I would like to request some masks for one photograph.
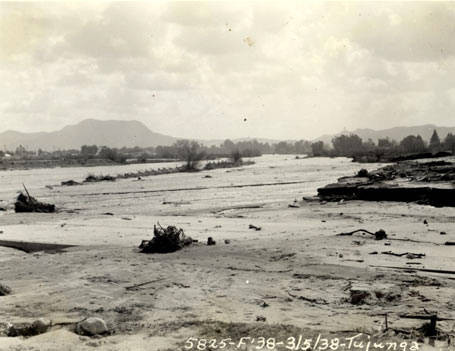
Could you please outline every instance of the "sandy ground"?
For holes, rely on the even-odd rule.
[[[302,196],[314,195],[316,187],[326,184],[361,167],[342,160],[312,161],[281,158],[277,160],[264,158],[255,165],[242,168],[187,174],[175,174],[71,187],[44,187],[42,178],[30,189],[39,200],[55,202],[60,211],[55,214],[16,214],[12,211],[0,212],[0,239],[63,243],[80,245],[60,253],[28,253],[0,247],[0,282],[9,285],[13,291],[11,295],[0,297],[0,332],[8,323],[29,322],[41,317],[50,319],[55,326],[47,333],[29,338],[0,336],[0,350],[184,350],[188,338],[227,338],[256,337],[256,344],[227,347],[231,349],[256,349],[259,336],[285,341],[292,336],[339,338],[351,337],[359,333],[379,335],[385,340],[418,340],[419,332],[407,337],[384,331],[384,314],[388,313],[388,327],[397,330],[421,327],[423,321],[398,318],[400,314],[435,312],[442,318],[455,319],[455,275],[413,271],[412,268],[455,270],[455,252],[453,247],[441,245],[446,241],[455,241],[455,208],[437,208],[412,204],[351,202],[322,204],[314,201],[303,201]],[[142,239],[150,239],[155,222],[181,227],[199,243],[172,254],[142,254],[136,249]],[[111,335],[93,339],[72,333],[72,324],[90,316],[98,316],[105,320],[112,331]],[[368,235],[336,236],[336,234],[361,228],[375,231],[382,228],[389,234],[388,240],[376,241]],[[361,304],[353,304],[350,299],[353,288],[380,292],[384,295],[372,295]],[[425,258],[411,259],[381,254],[383,251],[425,253]],[[455,334],[455,320],[438,321],[438,328],[445,334]],[[10,207],[16,188],[4,187],[0,192],[4,204]],[[419,349],[452,350],[445,341],[436,341],[434,348],[425,341]],[[209,235],[218,242],[214,247],[204,245]],[[398,266],[410,269],[398,270],[376,266]],[[248,229],[250,223],[262,227],[260,231]],[[296,199],[299,208],[288,207]],[[200,344],[200,350],[210,349]]]

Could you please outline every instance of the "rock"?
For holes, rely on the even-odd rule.
[[[216,245],[216,241],[215,240],[214,241],[212,237],[208,237],[207,241],[207,245],[209,246]]]
[[[266,317],[262,316],[257,316],[256,319],[257,322],[264,322],[266,321]]]
[[[365,169],[360,169],[357,174],[358,177],[368,177],[369,174],[367,170]]]
[[[79,334],[92,336],[95,335],[100,335],[104,334],[108,332],[108,329],[106,323],[103,319],[96,317],[90,317],[78,323],[77,327],[77,331]]]
[[[446,235],[446,232],[445,231],[441,231],[440,234],[441,235]]]
[[[378,230],[380,231],[375,232],[375,240],[382,240],[387,238],[387,234],[386,233],[383,229]]]
[[[35,320],[31,325],[32,330],[37,334],[41,334],[47,332],[51,325],[51,321],[47,319],[43,318],[38,318],[40,319]]]
[[[225,244],[230,244],[230,240],[228,239],[226,239],[224,240]]]
[[[0,296],[5,296],[11,294],[11,288],[6,285],[0,283]]]

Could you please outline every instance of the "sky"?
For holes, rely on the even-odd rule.
[[[383,129],[396,126],[428,124],[455,126],[455,2],[335,2],[297,1],[156,2],[60,1],[56,2],[0,2],[0,131],[12,129],[26,132],[53,131],[88,118],[141,121],[153,131],[180,137],[211,139],[249,137],[281,139],[312,139],[321,135],[359,128]]]

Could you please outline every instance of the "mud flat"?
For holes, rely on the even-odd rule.
[[[256,338],[254,343],[239,349],[256,349],[260,336],[288,342],[301,336],[315,341],[319,338],[340,338],[339,350],[348,349],[349,338],[362,334],[359,338],[389,342],[405,343],[408,351],[413,341],[419,342],[420,350],[450,350],[448,343],[455,333],[454,275],[420,270],[451,271],[455,257],[453,247],[443,245],[447,241],[455,241],[455,207],[440,208],[415,203],[360,201],[326,202],[302,199],[316,194],[316,190],[344,175],[356,173],[360,167],[346,159],[293,159],[265,157],[252,166],[236,169],[210,171],[211,178],[205,178],[205,173],[158,175],[138,181],[130,179],[89,184],[83,187],[32,187],[33,196],[56,204],[57,213],[15,213],[11,209],[15,191],[6,189],[0,193],[8,211],[0,213],[0,240],[73,245],[57,252],[40,251],[27,253],[10,247],[0,247],[0,283],[10,287],[11,293],[0,297],[0,350],[184,350],[189,340],[230,339],[237,344],[224,348],[236,350],[241,337]],[[198,243],[170,254],[143,254],[137,248],[143,239],[151,239],[156,222],[181,228]],[[41,317],[52,322],[46,332],[32,337],[8,336],[8,326],[33,322]],[[90,316],[105,320],[108,332],[96,337],[76,334],[76,325]],[[422,328],[428,320],[403,318],[404,315],[435,315],[440,340],[430,340]],[[363,227],[372,232],[382,229],[387,232],[387,240],[377,240],[360,232],[349,236],[336,235]],[[216,241],[216,245],[206,246],[208,236]],[[275,349],[286,349],[282,343]],[[379,165],[371,165],[370,172]],[[250,229],[251,224],[261,230]]]

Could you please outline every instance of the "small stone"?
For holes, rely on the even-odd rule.
[[[78,331],[80,334],[89,335],[98,335],[107,333],[108,331],[107,325],[103,319],[96,317],[90,317],[78,323]]]
[[[256,319],[257,322],[264,322],[266,321],[266,317],[262,316],[257,316]]]
[[[216,241],[215,240],[214,241],[212,237],[208,237],[207,241],[207,245],[209,246],[214,245],[216,245]]]
[[[440,234],[441,235],[446,235],[446,232],[445,231],[441,231]]]
[[[226,239],[224,240],[225,244],[230,244],[230,240],[228,239]]]

